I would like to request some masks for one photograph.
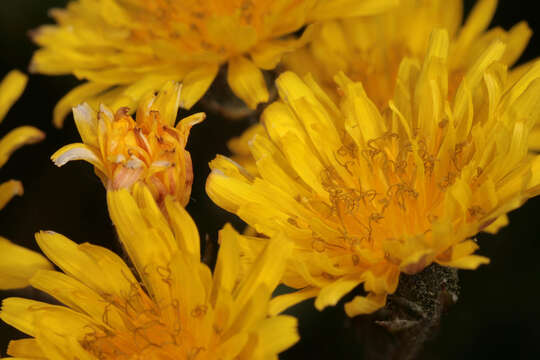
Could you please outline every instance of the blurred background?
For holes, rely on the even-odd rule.
[[[462,288],[459,300],[443,319],[440,329],[427,344],[419,359],[504,359],[509,358],[540,359],[540,199],[533,199],[510,215],[510,225],[495,236],[479,235],[480,253],[491,258],[491,264],[476,271],[463,271],[459,273]],[[120,253],[111,222],[107,214],[104,188],[87,163],[74,162],[57,169],[49,159],[50,155],[62,146],[80,140],[71,117],[67,119],[64,128],[58,131],[51,124],[52,106],[78,82],[72,76],[56,77],[33,75],[24,94],[0,126],[0,134],[6,134],[10,129],[23,124],[35,125],[47,133],[47,138],[40,144],[24,147],[16,152],[0,172],[0,180],[17,179],[24,183],[25,195],[12,200],[0,213],[0,235],[37,251],[33,234],[40,230],[54,230],[78,242],[89,242],[107,247]],[[225,222],[232,222],[241,229],[241,221],[214,206],[204,192],[204,183],[209,171],[207,164],[217,154],[228,154],[225,144],[228,139],[239,134],[249,125],[249,121],[228,121],[210,112],[206,121],[192,129],[188,147],[193,159],[195,178],[191,200],[188,209],[199,227],[201,237],[215,241],[218,231]],[[319,313],[309,301],[292,308],[289,312],[299,317],[302,341],[279,357],[283,359],[362,359],[362,346],[358,344],[365,335],[354,320],[346,319],[342,304]],[[0,78],[15,67],[25,72],[35,47],[28,38],[28,31],[52,20],[47,15],[48,8],[65,6],[66,0],[18,0],[1,2],[0,12]],[[540,56],[540,27],[536,1],[501,0],[492,24],[507,29],[521,20],[526,20],[531,28],[539,33],[534,35],[520,63]],[[9,340],[22,337],[20,333],[1,322],[0,327],[0,357],[4,355]],[[43,295],[31,288],[17,291],[0,292],[0,299],[10,296],[23,296],[43,299]],[[468,12],[475,1],[467,0],[465,4]],[[188,114],[203,110],[195,108]],[[189,113],[181,112],[180,117]]]

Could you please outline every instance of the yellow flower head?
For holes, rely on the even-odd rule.
[[[445,28],[449,32],[450,40],[449,54],[447,64],[449,75],[449,95],[453,96],[463,76],[495,38],[507,43],[507,49],[500,61],[511,66],[519,57],[525,48],[532,33],[525,22],[521,22],[508,31],[497,27],[486,31],[496,9],[497,0],[479,0],[462,27],[463,0],[401,0],[399,6],[386,13],[371,17],[330,21],[320,24],[314,34],[312,42],[307,46],[285,58],[285,66],[301,75],[311,72],[319,83],[332,95],[334,75],[342,71],[354,81],[361,81],[370,99],[380,108],[387,105],[393,94],[400,63],[405,56],[421,60],[426,52],[431,31],[436,28]]]
[[[269,243],[248,275],[239,278],[239,250],[234,230],[226,226],[220,233],[221,246],[214,275],[200,260],[199,237],[194,223],[183,207],[169,197],[164,201],[169,220],[163,215],[147,189],[141,185],[136,185],[133,196],[125,189],[108,193],[109,211],[123,245],[138,274],[137,278],[120,257],[104,248],[86,243],[79,245],[59,234],[50,231],[37,233],[36,238],[41,250],[64,272],[45,270],[37,272],[31,280],[32,286],[49,294],[66,306],[54,305],[22,298],[8,298],[3,301],[0,319],[32,337],[25,339],[11,341],[7,353],[15,358],[64,359],[105,359],[110,360],[139,359],[224,359],[271,359],[297,341],[296,320],[289,316],[267,317],[268,301],[285,267],[284,259],[290,249],[284,239]]]
[[[394,97],[382,113],[369,98],[360,82],[354,82],[342,73],[335,77],[341,97],[337,105],[309,75],[302,80],[292,72],[283,73],[276,81],[281,100],[270,105],[261,116],[268,134],[255,136],[250,145],[260,176],[253,177],[226,158],[218,157],[211,164],[213,170],[207,182],[207,193],[218,205],[237,214],[258,232],[271,237],[282,232],[295,244],[283,282],[299,291],[280,299],[281,307],[316,295],[315,306],[320,309],[333,304],[359,284],[363,284],[368,297],[357,297],[345,306],[349,315],[371,312],[384,305],[386,295],[395,291],[400,273],[415,274],[433,262],[458,268],[473,269],[489,260],[473,254],[477,247],[473,237],[481,230],[493,230],[505,221],[503,215],[540,191],[540,158],[527,155],[527,139],[531,128],[540,115],[540,62],[507,91],[507,69],[500,61],[505,51],[505,44],[495,40],[478,58],[464,76],[452,101],[448,97],[449,86],[448,65],[449,36],[445,30],[435,30],[423,63],[407,58],[400,64]],[[265,239],[247,238],[244,246],[256,254]]]
[[[312,38],[308,45],[294,51],[283,58],[284,67],[302,76],[309,72],[335,102],[340,98],[332,78],[341,71],[354,81],[361,81],[368,96],[379,109],[386,107],[393,94],[400,62],[406,57],[422,60],[426,52],[431,31],[436,28],[446,28],[450,35],[449,54],[448,58],[449,86],[448,96],[452,99],[463,76],[495,38],[507,44],[506,52],[499,61],[510,66],[516,62],[525,48],[532,33],[525,22],[521,22],[508,31],[498,28],[486,31],[497,6],[497,0],[479,0],[462,27],[463,0],[401,0],[398,6],[383,14],[367,17],[322,22],[312,27]],[[235,145],[231,150],[236,160],[249,171],[255,174],[253,159],[246,150],[247,144],[257,130],[249,128],[242,136],[231,140]],[[531,134],[530,145],[532,149],[540,150],[540,125]],[[526,71],[527,66],[523,66],[510,73],[514,81]]]
[[[102,104],[96,113],[87,103],[78,106],[73,109],[75,121],[83,142],[64,146],[51,157],[58,167],[72,160],[86,160],[95,166],[96,171],[108,189],[130,188],[137,182],[144,182],[151,190],[156,200],[160,203],[168,193],[184,205],[189,201],[193,179],[191,156],[185,149],[191,127],[204,120],[204,113],[198,113],[183,119],[175,126],[181,88],[177,83],[170,82],[165,85],[157,96],[149,95],[140,103],[135,120],[128,114],[129,109],[123,107],[114,112]]]
[[[55,124],[60,126],[72,106],[94,99],[105,102],[135,107],[143,94],[159,88],[167,80],[183,81],[184,87],[181,97],[182,107],[189,108],[205,93],[217,74],[221,64],[228,64],[228,81],[233,91],[251,107],[268,100],[268,92],[260,69],[268,70],[275,68],[284,53],[291,51],[304,43],[306,37],[299,39],[292,35],[307,24],[329,19],[378,13],[394,5],[396,0],[206,0],[200,1],[186,0],[158,1],[136,0],[77,0],[70,3],[66,9],[56,9],[51,12],[58,25],[43,26],[34,33],[34,41],[43,47],[35,53],[31,67],[32,71],[49,74],[72,74],[88,82],[69,93],[57,106],[54,117]]]

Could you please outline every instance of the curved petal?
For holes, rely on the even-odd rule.
[[[35,234],[37,243],[45,255],[68,275],[78,280],[95,291],[100,294],[114,294],[123,297],[127,296],[136,282],[126,265],[119,267],[117,263],[124,263],[119,257],[110,251],[105,249],[100,253],[100,259],[87,249],[88,245],[84,244],[80,245],[74,242],[62,235],[51,231],[42,231]],[[113,257],[116,261],[110,261]]]
[[[61,98],[54,108],[53,113],[53,123],[55,127],[60,128],[62,127],[66,116],[67,116],[74,106],[76,106],[89,99],[103,92],[111,87],[111,84],[107,84],[88,82],[74,88]]]
[[[9,72],[0,83],[0,121],[1,123],[7,113],[11,107],[17,100],[22,94],[26,86],[28,78],[25,74],[17,70],[12,70],[14,71]]]
[[[60,167],[66,164],[67,162],[75,160],[83,160],[88,162],[93,165],[99,170],[104,173],[106,172],[104,165],[100,157],[93,148],[84,144],[80,143],[73,143],[75,144],[70,144],[63,147],[57,151],[51,156],[51,160],[55,163],[56,166]]]
[[[180,103],[183,108],[190,109],[206,92],[214,80],[219,69],[219,64],[211,64],[209,65],[199,67],[188,73],[182,82],[182,90],[180,96]]]
[[[381,308],[385,305],[386,301],[386,294],[379,294],[371,293],[364,297],[360,296],[356,296],[353,300],[345,304],[345,311],[349,317],[353,317],[357,315],[368,314],[373,312]]]
[[[301,290],[293,292],[289,294],[280,295],[275,297],[270,301],[269,308],[269,315],[272,316],[276,315],[297,304],[303,301],[317,296],[320,292],[320,288],[312,287],[308,287]]]
[[[478,246],[475,241],[471,240],[467,240],[453,246],[450,251],[451,256],[450,260],[439,259],[435,260],[440,264],[444,266],[449,266],[464,269],[474,270],[479,266],[483,264],[489,264],[490,260],[486,257],[477,255],[473,255],[473,252],[477,250]]]
[[[44,139],[45,135],[43,132],[36,128],[31,126],[22,126],[12,130],[5,136],[0,140],[0,167],[4,165],[14,151],[26,144],[32,144],[40,141]]]
[[[0,184],[0,209],[4,208],[7,203],[16,195],[21,196],[24,192],[23,188],[22,183],[16,180],[10,180]]]
[[[22,288],[28,286],[30,278],[39,270],[53,269],[51,263],[44,257],[38,253],[15,244],[0,236],[0,290]]]
[[[77,129],[82,140],[85,144],[94,147],[99,148],[99,145],[97,135],[98,129],[97,112],[93,110],[91,106],[87,102],[76,106],[72,109],[75,122]]]
[[[255,109],[259,103],[267,102],[269,98],[269,94],[262,72],[254,63],[241,55],[230,60],[228,64],[228,83],[234,93],[247,104],[250,108]]]
[[[476,3],[460,32],[459,33],[453,49],[454,53],[454,57],[458,62],[466,59],[465,53],[470,45],[478,35],[488,27],[495,12],[497,4],[497,0],[481,0]]]
[[[362,280],[357,277],[359,276],[350,276],[341,278],[322,288],[316,298],[315,303],[315,307],[320,311],[328,306],[332,306],[336,304],[341,298],[361,283]]]

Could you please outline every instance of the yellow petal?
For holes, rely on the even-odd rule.
[[[454,54],[453,58],[458,59],[457,61],[462,61],[467,58],[465,53],[470,45],[480,33],[488,27],[495,12],[497,4],[497,0],[480,0],[475,5],[467,19],[459,34],[455,44]]]
[[[455,268],[474,270],[479,266],[483,264],[487,264],[491,261],[487,258],[482,256],[474,255],[470,255],[479,248],[475,241],[471,240],[467,240],[462,242],[455,245],[451,248],[451,260],[443,260],[437,259],[438,263],[444,266],[457,267]]]
[[[198,67],[194,70],[188,73],[182,82],[182,88],[180,96],[180,103],[183,108],[190,109],[206,92],[214,80],[219,69],[218,63],[206,66]]]
[[[80,136],[84,144],[92,147],[99,148],[99,145],[97,135],[98,131],[97,112],[92,109],[87,103],[83,103],[73,108],[73,114],[76,126]]]
[[[169,126],[174,127],[180,105],[180,98],[182,90],[182,86],[180,83],[172,81],[168,81],[159,92],[157,96],[152,105],[152,108],[158,109],[160,113],[160,118],[163,123]]]
[[[36,334],[32,313],[27,309],[32,306],[38,306],[43,307],[49,305],[44,303],[35,301],[33,300],[17,298],[7,298],[2,301],[2,305],[0,313],[0,319],[22,332],[31,336]]]
[[[269,240],[265,248],[258,257],[253,266],[249,271],[247,276],[234,294],[240,305],[246,303],[259,286],[263,285],[271,292],[276,288],[282,277],[285,270],[285,265],[292,250],[292,243],[282,236],[279,235]]]
[[[32,278],[30,282],[33,287],[48,294],[69,307],[86,314],[97,322],[101,322],[105,320],[106,326],[110,326],[120,328],[123,326],[123,322],[116,312],[117,310],[113,307],[103,298],[97,293],[79,281],[58,271],[40,270]],[[129,295],[130,294],[126,294],[126,299]],[[106,313],[106,318],[103,317]]]
[[[216,354],[220,354],[223,359],[237,359],[237,355],[244,349],[249,338],[249,334],[245,333],[239,333],[221,343],[216,350]]]
[[[101,93],[111,87],[111,84],[107,84],[88,82],[74,88],[65,95],[56,105],[53,111],[53,123],[55,127],[60,128],[62,127],[66,116],[67,116],[74,106],[76,106]]]
[[[386,294],[377,294],[371,293],[364,297],[360,296],[356,296],[353,300],[345,304],[345,310],[348,316],[352,317],[363,314],[367,314],[372,313],[377,310],[381,308],[385,305],[386,301]]]
[[[230,177],[225,174],[219,169],[215,169],[209,175],[206,182],[206,193],[213,201],[221,207],[230,212],[236,212],[241,205],[246,203],[250,198],[244,195],[251,190],[249,184],[236,178]]]
[[[328,306],[332,306],[336,304],[342,297],[348,293],[358,285],[362,281],[356,276],[350,276],[341,278],[322,288],[316,298],[315,303],[315,307],[320,311]]]
[[[159,284],[154,282],[156,273],[149,273],[149,269],[168,268],[173,255],[178,249],[176,242],[171,238],[162,236],[159,231],[148,224],[148,220],[144,218],[138,205],[127,189],[123,189],[116,191],[107,191],[107,197],[108,207],[110,216],[116,228],[120,241],[123,245],[147,288],[153,291],[157,291],[156,288],[160,289],[166,285],[161,279]]]
[[[246,171],[246,169],[241,166],[233,160],[221,155],[217,155],[216,158],[209,163],[209,167],[213,170],[220,172],[226,175],[226,176],[234,178],[244,182],[253,180],[252,175]]]
[[[46,359],[46,358],[36,340],[34,339],[21,339],[19,340],[14,340],[10,341],[8,346],[7,353],[9,355],[16,358]]]
[[[240,270],[240,264],[238,260],[240,259],[240,252],[236,237],[239,235],[230,224],[226,224],[223,229],[219,233],[219,239],[220,247],[214,273],[214,278],[213,297],[216,298],[220,290],[228,292],[232,292],[237,282]]]
[[[328,20],[338,18],[374,15],[386,11],[390,9],[398,4],[398,0],[319,0],[309,16],[310,21],[317,21]]]
[[[26,144],[32,144],[40,141],[44,139],[45,135],[43,132],[34,127],[30,126],[22,126],[12,130],[5,136],[0,140],[0,167],[4,165],[14,151]]]
[[[511,28],[508,33],[507,46],[506,51],[501,60],[504,63],[511,66],[517,61],[524,51],[527,46],[532,35],[532,31],[529,27],[526,22],[522,21]]]
[[[461,269],[474,270],[478,268],[481,265],[490,263],[490,259],[483,256],[475,255],[469,255],[441,264],[446,266],[453,267]]]
[[[269,94],[262,72],[248,59],[242,56],[238,56],[230,60],[228,64],[228,83],[234,93],[247,104],[250,108],[255,109],[259,103],[267,102],[269,98]]]
[[[239,154],[246,155],[250,154],[249,142],[253,139],[256,134],[264,134],[265,132],[264,126],[260,122],[252,125],[239,136],[231,139],[227,142],[227,146],[233,154]]]
[[[12,106],[22,94],[26,86],[28,78],[25,74],[17,70],[13,70],[8,73],[0,83],[0,121],[1,123],[9,110]]]
[[[106,173],[106,170],[100,156],[95,149],[91,147],[81,143],[74,143],[65,146],[56,151],[51,157],[51,159],[55,164],[56,166],[60,167],[66,164],[67,162],[77,160],[83,160],[88,162],[94,166],[99,170],[104,173]]]
[[[210,290],[206,285],[204,280],[201,276],[200,268],[207,266],[200,263],[198,259],[194,259],[181,252],[177,252],[172,258],[169,266],[170,272],[170,277],[172,281],[169,294],[169,298],[177,299],[181,306],[180,313],[182,318],[189,318],[193,311],[197,311],[198,306],[206,304],[206,300]]]
[[[12,289],[25,287],[29,285],[29,281],[36,271],[43,269],[52,269],[51,263],[44,257],[38,253],[17,245],[0,236],[0,289]]]
[[[312,287],[308,287],[301,290],[295,291],[291,293],[277,296],[273,298],[270,302],[269,307],[269,315],[272,316],[276,315],[297,304],[303,301],[317,296],[321,289]]]
[[[509,224],[509,220],[507,215],[501,215],[492,223],[488,226],[481,230],[483,231],[492,234],[496,234],[501,228],[506,226]]]
[[[16,195],[21,196],[24,192],[23,188],[22,183],[16,180],[10,180],[0,184],[0,210],[5,207],[6,204]]]
[[[107,266],[107,261],[97,261],[84,250],[84,246],[77,244],[60,234],[50,231],[42,231],[36,234],[36,240],[45,255],[67,274],[73,277],[92,289],[99,293],[117,294],[123,296],[130,293],[134,279],[129,277],[129,272],[125,273],[127,266],[122,270],[115,266]],[[108,251],[108,257],[113,256],[112,252]]]
[[[188,254],[195,259],[199,259],[201,255],[200,252],[200,240],[198,230],[193,220],[185,208],[175,201],[170,196],[165,199],[165,204],[170,221],[179,249],[186,254]]]
[[[39,338],[43,331],[47,331],[59,335],[69,337],[81,337],[93,331],[90,326],[91,320],[82,314],[72,310],[64,306],[53,305],[37,301],[20,298],[7,298],[2,303],[2,310],[0,314],[0,318],[5,322],[26,334]],[[46,349],[42,346],[42,350],[46,353]]]
[[[279,64],[284,54],[285,54],[301,47],[307,42],[312,31],[305,30],[300,39],[293,38],[285,39],[277,39],[271,40],[257,44],[250,52],[251,58],[256,66],[264,70],[272,70]]]
[[[253,356],[256,359],[265,359],[281,352],[290,347],[300,340],[300,337],[298,333],[298,323],[297,319],[291,316],[282,315],[266,319],[261,323],[255,331],[259,338],[258,345]]]

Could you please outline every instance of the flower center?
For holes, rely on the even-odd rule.
[[[145,114],[138,114],[136,123],[128,114],[128,109],[121,107],[114,116],[114,121],[106,123],[108,127],[103,146],[104,161],[110,188],[116,189],[128,188],[138,181],[143,181],[148,185],[157,201],[161,202],[168,193],[179,199],[189,198],[189,192],[193,178],[190,155],[184,150],[187,136],[177,129],[163,124],[160,119],[160,112],[152,110]]]
[[[367,147],[362,151],[352,142],[342,147],[336,154],[339,163],[350,176],[348,185],[335,169],[328,169],[322,173],[323,186],[328,193],[329,202],[314,199],[311,206],[333,228],[338,230],[341,236],[333,239],[316,239],[311,245],[313,250],[319,252],[329,251],[333,257],[352,253],[353,264],[389,261],[397,264],[412,251],[411,244],[415,244],[415,248],[433,245],[432,230],[433,222],[444,217],[444,202],[448,188],[461,176],[462,169],[470,160],[474,152],[474,146],[470,143],[449,146],[450,152],[440,151],[446,130],[446,123],[440,123],[435,141],[431,147],[425,139],[417,138],[410,141],[408,137],[394,133],[388,133],[379,138],[367,142]],[[483,211],[480,206],[471,206],[468,213],[470,220],[481,215]],[[355,183],[352,187],[351,180]]]

